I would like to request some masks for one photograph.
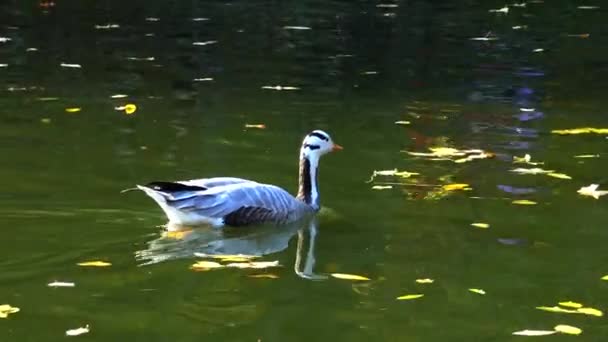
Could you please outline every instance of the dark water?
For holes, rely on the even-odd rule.
[[[510,333],[525,329],[551,330],[557,323],[581,327],[585,341],[603,341],[608,334],[603,318],[587,315],[544,312],[534,308],[570,300],[604,311],[608,298],[606,242],[606,199],[577,195],[578,188],[594,183],[607,190],[605,136],[594,134],[566,136],[551,134],[552,129],[608,126],[605,110],[607,26],[602,2],[537,1],[510,8],[508,14],[488,12],[505,6],[501,1],[405,1],[379,3],[368,1],[179,1],[10,1],[0,4],[0,222],[1,230],[0,301],[22,309],[0,321],[1,341],[63,341],[66,330],[90,324],[91,333],[78,338],[100,341],[325,341],[502,341],[520,339]],[[328,131],[346,150],[323,158],[320,176],[323,210],[316,221],[291,226],[225,231],[199,229],[179,234],[163,233],[164,216],[151,200],[138,192],[119,194],[122,189],[151,180],[235,176],[271,183],[296,191],[297,148],[303,135],[317,127]],[[261,254],[264,261],[278,261],[284,267],[265,270],[231,269],[195,272],[188,268],[197,260],[193,252]],[[487,150],[496,157],[464,163],[411,156],[402,151],[426,152],[434,146]],[[517,175],[509,169],[539,167],[570,175],[570,180],[541,175]],[[395,169],[421,173],[409,179],[378,175],[373,184],[366,183],[373,171]],[[361,283],[323,277],[334,272],[358,274],[372,279]],[[75,264],[91,260],[110,261],[109,268],[83,268]],[[527,154],[544,165],[513,164],[511,159]],[[471,191],[444,191],[443,184],[469,183]],[[53,280],[75,282],[74,288],[51,288],[46,285]],[[132,116],[113,108],[129,103],[138,105]],[[395,300],[406,293],[426,295],[410,302]],[[534,200],[537,205],[514,205],[512,200]],[[490,223],[488,230],[471,227],[473,222]],[[244,125],[264,123],[267,129],[246,129]],[[433,284],[416,284],[419,278],[434,278]],[[392,185],[393,189],[373,190],[372,185]],[[263,89],[267,86],[296,87],[291,90]],[[249,277],[270,272],[276,279]],[[574,158],[584,154],[599,154],[599,158]],[[484,289],[485,295],[471,293],[470,288]]]

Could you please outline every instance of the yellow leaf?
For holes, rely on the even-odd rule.
[[[402,125],[409,125],[410,123],[410,121],[396,121],[395,124]]]
[[[359,281],[366,281],[371,280],[368,278],[363,276],[351,274],[339,273],[332,273],[331,276],[338,279],[350,280]]]
[[[573,178],[567,175],[562,173],[547,173],[548,176],[561,179],[571,179]]]
[[[251,259],[243,257],[230,256],[232,257],[227,257],[219,259],[223,262],[249,262]]]
[[[191,269],[199,271],[199,270],[203,271],[211,269],[213,269],[225,267],[219,263],[211,261],[199,261],[194,264],[190,266]]]
[[[193,254],[197,257],[204,258],[222,259],[233,258],[239,258],[252,259],[260,257],[256,255],[236,254],[213,254],[199,253],[197,252]]]
[[[523,336],[542,336],[549,335],[557,333],[557,331],[553,330],[547,331],[549,330],[530,330],[526,329],[526,330],[519,331],[511,333],[514,335]]]
[[[550,307],[544,306],[540,306],[535,308],[544,311],[560,313],[579,313],[575,310],[566,309],[556,306]]]
[[[424,296],[424,294],[408,294],[410,295],[405,295],[397,297],[396,299],[399,300],[410,300],[420,298]]]
[[[608,275],[606,275],[602,277],[601,280],[608,280]]]
[[[81,110],[81,108],[76,107],[72,107],[70,108],[66,108],[65,111],[69,113],[73,113],[80,112]]]
[[[559,302],[559,305],[566,307],[577,308],[581,308],[584,306],[581,304],[576,302],[568,301],[566,302]]]
[[[529,200],[516,200],[512,201],[512,204],[525,205],[536,205],[537,203],[537,202]]]
[[[7,304],[2,304],[4,305],[0,305],[0,318],[7,318],[9,314],[12,314],[20,311],[21,310],[17,307],[12,307],[11,305]]]
[[[584,127],[580,128],[569,129],[557,130],[552,130],[551,132],[555,134],[564,135],[586,134],[592,133],[599,134],[608,134],[608,128],[597,128],[587,127]]]
[[[584,154],[580,155],[575,155],[574,158],[598,158],[601,156],[598,154]]]
[[[269,274],[260,274],[250,275],[247,277],[256,278],[261,278],[276,279],[280,277],[276,275],[268,273]]]
[[[41,118],[40,122],[44,124],[49,124],[51,123],[51,119],[49,118]]]
[[[126,104],[124,107],[125,114],[129,115],[133,114],[137,110],[137,106],[134,104],[133,104],[129,103],[131,104]]]
[[[582,330],[579,328],[572,326],[560,324],[554,327],[554,330],[561,333],[573,335],[578,335],[582,333]]]
[[[260,269],[272,267],[278,267],[280,266],[278,261],[258,261],[260,262],[253,261],[250,261],[246,262],[242,262],[232,263],[225,265],[225,267],[244,268]]]
[[[469,289],[467,289],[471,292],[476,293],[481,295],[485,295],[486,293],[483,289],[471,288]]]
[[[390,189],[394,188],[390,185],[386,186],[377,185],[372,186],[372,189],[375,190],[382,190]]]
[[[111,263],[103,261],[88,261],[86,262],[81,262],[77,264],[78,266],[91,267],[107,267],[112,265]]]
[[[421,279],[416,279],[416,283],[423,284],[429,284],[434,282],[434,280],[429,278],[425,278]]]
[[[587,196],[593,197],[593,198],[597,199],[601,196],[608,194],[608,191],[604,191],[598,190],[596,189],[600,186],[597,184],[591,184],[588,186],[580,188],[577,192],[582,195]]]
[[[472,223],[471,226],[479,228],[486,229],[490,227],[491,226],[487,223]]]
[[[453,184],[447,184],[442,186],[443,189],[447,191],[463,190],[468,187],[469,187],[469,184],[460,183],[457,183]]]
[[[245,128],[251,128],[262,129],[266,129],[266,125],[264,124],[245,124]]]
[[[89,330],[89,325],[84,326],[86,327],[80,327],[75,329],[71,329],[66,331],[66,336],[77,336],[82,334],[89,333],[90,329]]]
[[[552,173],[556,171],[554,170],[547,170],[540,168],[516,168],[509,171],[521,174],[541,174]]]
[[[400,177],[404,178],[408,178],[415,175],[420,175],[419,173],[404,171],[398,171],[400,172],[395,172],[394,175]]]
[[[601,317],[603,316],[603,312],[597,309],[591,308],[580,308],[576,310],[578,311],[577,312],[588,315],[596,316],[597,317]]]

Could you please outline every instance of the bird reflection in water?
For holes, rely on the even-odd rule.
[[[198,255],[237,255],[264,256],[280,252],[288,248],[290,240],[297,235],[297,245],[294,266],[294,273],[303,279],[318,280],[327,279],[325,275],[314,274],[315,260],[314,252],[318,229],[318,222],[316,217],[310,217],[285,225],[262,225],[253,227],[235,228],[226,227],[221,229],[210,227],[182,227],[178,230],[174,229],[163,231],[159,237],[146,243],[148,248],[136,252],[135,257],[141,266],[149,265],[177,259],[194,258]]]

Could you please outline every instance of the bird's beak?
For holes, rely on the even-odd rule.
[[[337,151],[343,150],[343,147],[340,145],[334,143],[332,147],[332,152]]]

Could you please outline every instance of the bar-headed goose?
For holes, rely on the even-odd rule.
[[[143,186],[136,186],[157,202],[169,219],[169,225],[197,225],[202,224],[239,226],[265,222],[285,223],[297,220],[320,209],[317,178],[318,174],[318,164],[321,156],[329,152],[343,149],[340,145],[334,144],[330,136],[321,130],[315,130],[305,136],[300,151],[299,182],[298,192],[296,198],[280,187],[239,178],[221,177],[171,182],[153,182]]]

